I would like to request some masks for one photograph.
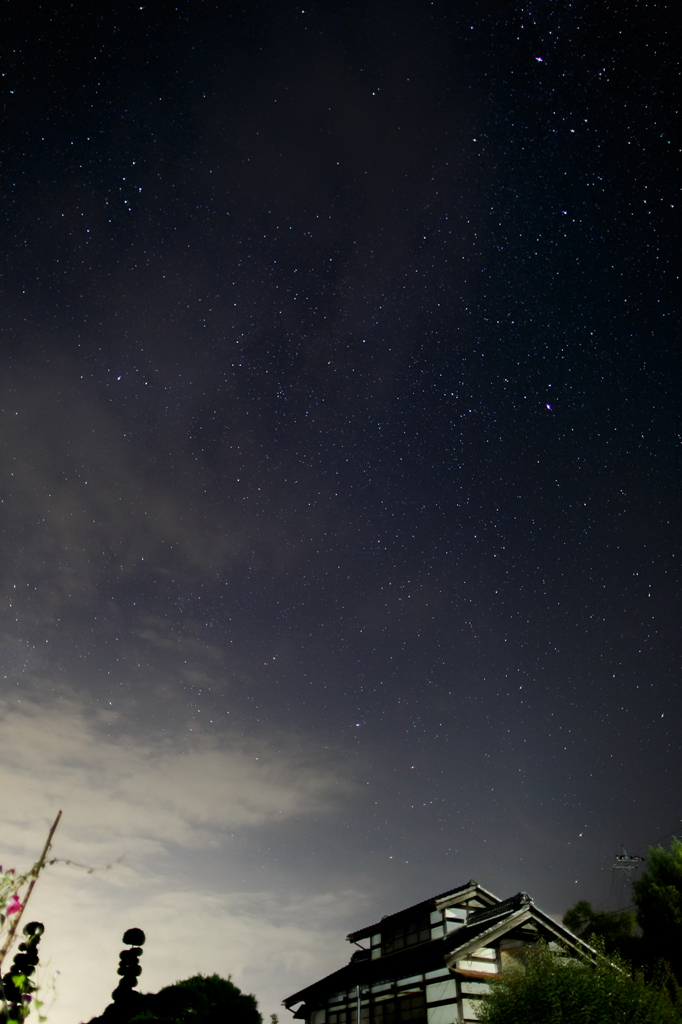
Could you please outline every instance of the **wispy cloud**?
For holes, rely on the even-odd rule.
[[[0,514],[7,543],[0,582],[7,594],[23,602],[27,586],[34,603],[54,611],[66,602],[71,606],[95,593],[103,579],[153,575],[184,580],[235,562],[248,545],[249,528],[243,514],[222,507],[218,517],[200,498],[204,491],[189,460],[178,450],[172,475],[158,471],[158,451],[146,450],[127,435],[106,406],[85,393],[75,372],[34,369],[30,375],[7,375],[0,390],[0,481],[3,493]]]
[[[0,706],[0,760],[5,778],[3,808],[6,824],[5,840],[20,836],[38,820],[47,820],[58,805],[65,809],[65,821],[60,833],[61,842],[106,846],[126,836],[147,843],[161,842],[193,847],[208,844],[225,828],[258,825],[331,808],[335,795],[348,788],[331,767],[320,764],[312,753],[304,756],[300,750],[311,746],[277,738],[240,739],[230,735],[209,738],[196,731],[181,739],[155,735],[142,740],[129,737],[117,715],[101,712],[87,715],[83,705],[75,699],[57,701],[50,708],[26,701],[4,700]]]

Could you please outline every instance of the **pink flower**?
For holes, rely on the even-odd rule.
[[[6,911],[8,915],[16,913],[23,907],[19,898],[16,894],[13,894],[8,902],[6,907]]]

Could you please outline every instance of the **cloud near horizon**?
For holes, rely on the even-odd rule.
[[[256,995],[265,1022],[271,1013],[282,1015],[281,1000],[316,978],[342,966],[350,957],[344,934],[361,915],[366,896],[357,891],[294,893],[287,898],[270,890],[255,892],[218,891],[186,876],[175,889],[166,878],[162,885],[143,878],[122,888],[114,872],[83,877],[65,865],[55,865],[41,882],[32,901],[31,916],[45,922],[46,929],[41,946],[41,961],[46,979],[57,969],[57,1001],[48,1016],[49,1024],[76,1024],[102,1012],[116,983],[116,970],[123,931],[131,926],[142,927],[146,936],[139,991],[152,991],[197,973],[229,975],[237,986]]]
[[[4,792],[5,842],[23,847],[25,835],[35,835],[60,807],[64,809],[64,823],[60,827],[60,846],[77,847],[81,857],[84,847],[93,850],[119,844],[123,837],[149,850],[150,844],[171,843],[186,847],[207,846],[225,829],[259,825],[331,809],[351,785],[329,764],[318,761],[311,743],[276,737],[233,738],[228,733],[216,738],[195,731],[181,739],[149,734],[141,741],[123,732],[121,717],[105,712],[87,713],[84,705],[75,698],[55,701],[50,707],[24,700],[0,702],[0,761],[5,779]]]
[[[43,874],[27,913],[47,924],[42,962],[59,971],[58,997],[49,1024],[73,1024],[103,1011],[113,987],[121,933],[133,924],[148,932],[143,990],[153,990],[196,972],[230,974],[244,990],[256,992],[264,1012],[277,1012],[281,999],[305,981],[320,959],[321,942],[329,946],[330,970],[337,961],[344,931],[333,924],[361,899],[357,893],[283,893],[245,891],[244,867],[223,851],[229,830],[237,832],[335,810],[352,792],[352,784],[320,756],[310,738],[256,737],[247,740],[194,734],[181,740],[151,734],[134,741],[120,715],[91,711],[77,698],[62,699],[45,706],[23,699],[0,701],[0,767],[3,777],[2,862],[25,870],[38,855],[58,807],[64,811],[52,850],[54,856],[97,866],[126,855],[112,870],[87,874],[68,864],[54,863]]]

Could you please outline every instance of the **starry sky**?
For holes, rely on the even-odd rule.
[[[634,854],[680,826],[680,439],[677,210],[680,175],[678,31],[672,3],[355,0],[62,4],[28,1],[4,10],[0,416],[2,861],[24,868],[36,858],[56,810],[64,810],[52,853],[99,870],[55,863],[37,886],[31,915],[45,920],[49,971],[60,970],[53,1024],[87,1020],[109,1001],[123,929],[137,925],[148,931],[141,986],[150,990],[199,970],[231,975],[270,1014],[286,995],[347,962],[346,932],[472,877],[503,898],[524,889],[554,915],[582,897],[612,910],[630,897],[610,868],[623,843]]]

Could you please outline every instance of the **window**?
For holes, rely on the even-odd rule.
[[[430,916],[427,912],[419,918],[386,930],[382,936],[382,953],[385,955],[422,942],[429,940],[431,936],[430,927]]]
[[[372,1018],[374,1024],[422,1024],[426,1019],[425,997],[422,992],[401,998],[383,1001],[374,1004]]]
[[[357,1012],[352,1012],[345,1008],[328,1012],[328,1024],[350,1024],[355,1022],[357,1017]]]
[[[348,1007],[341,1007],[338,1009],[329,1011],[327,1019],[329,1024],[357,1024],[357,1002],[355,1001]],[[369,1024],[369,1005],[365,1003],[361,1008],[361,1024]]]
[[[364,1003],[361,1008],[361,1024],[370,1024],[370,1009],[371,1011],[371,1024],[426,1024],[426,1011],[425,996],[423,992],[413,993],[407,996],[377,1001],[370,1004]],[[328,1011],[327,1016],[327,1024],[357,1024],[357,1004]]]

